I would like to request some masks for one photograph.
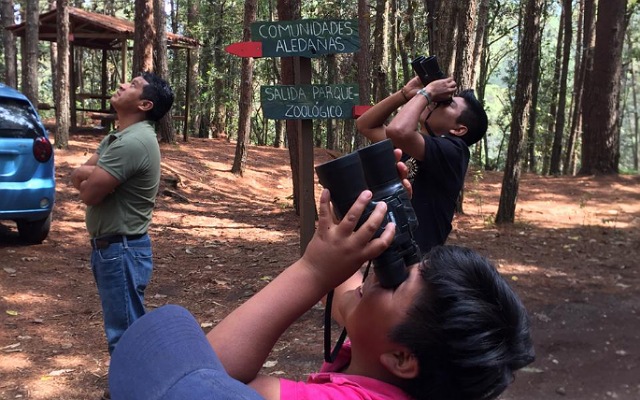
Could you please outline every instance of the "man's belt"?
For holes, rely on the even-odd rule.
[[[123,243],[125,239],[128,241],[136,240],[141,238],[147,234],[142,232],[142,234],[128,235],[112,235],[104,236],[90,240],[93,249],[104,249],[108,247],[114,243]]]

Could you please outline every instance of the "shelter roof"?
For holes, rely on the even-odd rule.
[[[73,7],[68,7],[69,12],[70,32],[71,40],[74,46],[98,49],[120,49],[122,45],[122,39],[134,39],[135,24],[131,21],[103,14],[93,12]],[[53,42],[57,41],[57,10],[54,9],[39,15],[39,39]],[[169,47],[184,48],[199,47],[198,41],[194,39],[172,33],[167,32],[167,42]],[[14,32],[14,34],[21,37],[25,35],[26,29],[26,22],[5,28]]]

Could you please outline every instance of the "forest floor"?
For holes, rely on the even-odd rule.
[[[522,297],[531,315],[537,360],[518,374],[515,382],[500,398],[506,400],[575,399],[640,399],[640,176],[572,177],[522,176],[514,225],[496,226],[492,223],[499,200],[502,173],[469,171],[464,206],[465,214],[456,216],[449,243],[470,246],[492,259]],[[246,172],[242,178],[229,173],[236,145],[222,140],[191,139],[187,144],[163,145],[163,181],[150,233],[154,247],[154,275],[145,295],[149,309],[169,303],[179,304],[191,310],[206,331],[299,256],[299,225],[291,201],[292,188],[287,149],[249,146]],[[18,241],[15,225],[2,221],[0,229],[0,399],[99,399],[106,385],[109,360],[97,292],[89,264],[90,247],[84,225],[84,207],[70,184],[70,171],[91,156],[101,138],[97,135],[72,135],[69,149],[56,151],[57,196],[51,233],[42,245],[25,246]],[[322,359],[322,308],[314,307],[281,338],[262,372],[301,379],[318,368]],[[315,150],[315,164],[331,159],[326,150]]]

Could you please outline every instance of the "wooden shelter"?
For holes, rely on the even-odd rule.
[[[108,108],[107,102],[111,95],[108,90],[107,62],[108,56],[108,51],[120,51],[121,55],[120,61],[121,81],[128,81],[127,64],[127,56],[129,48],[128,41],[134,39],[135,26],[133,22],[123,19],[103,14],[96,13],[73,7],[69,7],[70,46],[71,60],[74,60],[74,48],[81,47],[102,51],[101,61],[102,67],[100,86],[100,93],[77,93],[75,62],[70,62],[71,104],[71,118],[72,128],[77,126],[77,111],[90,112],[97,119],[108,123],[113,120],[115,116]],[[39,39],[53,42],[57,41],[57,10],[54,9],[39,15]],[[183,48],[188,50],[199,46],[198,40],[167,32],[167,40],[168,48],[178,49]],[[98,99],[100,103],[100,109],[77,108],[77,100]],[[26,30],[26,22],[5,28],[12,31],[16,36],[24,37]],[[184,120],[185,136],[189,112],[188,93],[185,100]],[[187,71],[190,70],[191,57],[189,50],[187,58]],[[187,91],[191,84],[187,73]]]

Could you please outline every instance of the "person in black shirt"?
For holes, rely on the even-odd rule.
[[[403,87],[368,110],[356,122],[358,131],[374,143],[389,138],[396,148],[400,148],[404,154],[404,160],[410,170],[409,177],[413,186],[412,202],[419,224],[413,236],[422,253],[426,254],[434,246],[444,244],[452,228],[451,224],[459,194],[462,188],[470,157],[469,146],[479,141],[486,133],[488,124],[486,112],[471,90],[465,90],[455,95],[457,84],[452,78],[435,80],[424,86],[417,75]],[[387,127],[386,120],[401,106],[400,110]]]

